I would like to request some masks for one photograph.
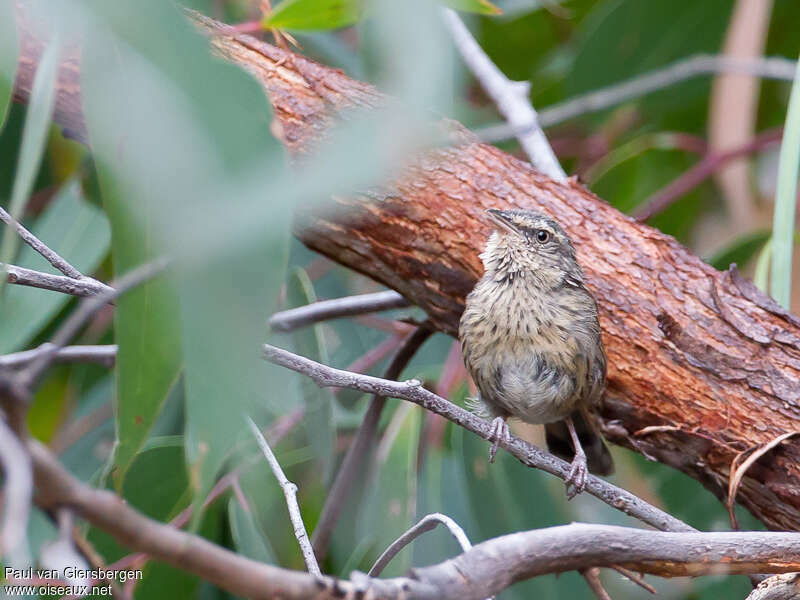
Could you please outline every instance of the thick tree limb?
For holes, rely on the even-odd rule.
[[[491,229],[483,214],[486,208],[527,207],[556,216],[572,237],[590,289],[597,297],[609,363],[608,393],[601,411],[606,438],[684,471],[724,499],[732,460],[741,451],[800,428],[800,319],[788,314],[733,270],[720,274],[674,240],[620,213],[573,180],[557,184],[520,160],[470,138],[462,130],[462,145],[430,151],[408,168],[400,179],[383,187],[383,193],[335,199],[337,211],[300,215],[295,232],[308,246],[391,287],[426,311],[437,329],[455,335],[464,299],[483,269],[477,255]],[[211,20],[201,19],[217,53],[247,69],[262,83],[273,104],[285,144],[293,151],[308,149],[336,119],[339,109],[379,106],[384,98],[371,86],[347,78],[342,73],[245,36]],[[773,529],[800,529],[800,442],[790,441],[753,466],[743,479],[737,499]],[[77,137],[81,137],[78,69],[73,59],[62,72],[55,116]],[[24,98],[36,56],[24,38],[17,95]],[[674,428],[634,438],[634,433],[652,425]]]

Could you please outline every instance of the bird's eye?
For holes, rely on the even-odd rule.
[[[550,232],[546,230],[540,229],[535,232],[536,240],[540,243],[544,244],[550,240]]]

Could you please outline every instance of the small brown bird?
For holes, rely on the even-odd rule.
[[[530,211],[489,209],[488,214],[497,227],[481,256],[486,272],[466,299],[466,306],[460,322],[459,335],[465,364],[479,391],[478,406],[485,416],[493,417],[490,456],[492,463],[500,441],[509,438],[506,418],[515,417],[532,424],[545,424],[547,445],[554,454],[572,462],[566,482],[569,499],[584,490],[588,470],[605,476],[613,471],[613,460],[586,410],[600,400],[605,385],[606,359],[600,333],[596,302],[586,287],[571,241],[558,223],[549,217]]]

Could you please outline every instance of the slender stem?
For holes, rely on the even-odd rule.
[[[305,528],[297,501],[297,486],[287,479],[278,461],[260,430],[250,417],[246,417],[248,424],[276,478],[284,494],[288,508],[291,521],[294,529],[294,533],[302,552],[308,571],[314,575],[322,575],[320,570]]]
[[[556,180],[562,181],[567,177],[538,123],[538,116],[529,99],[530,87],[529,82],[517,82],[509,80],[491,60],[474,38],[455,11],[443,8],[444,21],[462,58],[508,123],[531,162],[536,169]]]
[[[147,263],[128,272],[112,287],[106,291],[84,300],[79,306],[64,322],[55,333],[50,344],[27,365],[18,375],[17,385],[29,393],[33,385],[55,358],[57,351],[68,343],[94,314],[107,303],[130,289],[134,288],[162,272],[168,262],[163,259]]]
[[[346,453],[324,505],[319,521],[314,531],[312,540],[315,552],[321,559],[326,556],[330,539],[356,475],[376,436],[381,413],[385,404],[385,398],[374,394],[356,435]],[[421,346],[432,335],[432,330],[426,327],[418,327],[406,338],[387,368],[384,376],[389,379],[397,378],[407,365]]]
[[[690,191],[698,186],[723,165],[737,158],[757,152],[779,141],[782,135],[782,129],[778,128],[765,131],[756,136],[745,145],[724,152],[708,154],[699,162],[668,185],[648,199],[632,213],[639,221],[644,221],[661,212]]]
[[[367,575],[377,577],[394,557],[404,548],[424,533],[433,530],[439,525],[444,525],[458,543],[463,552],[469,550],[472,546],[463,529],[452,518],[440,513],[433,513],[424,517],[416,524],[404,533],[389,546],[379,557],[369,571]]]
[[[269,327],[276,331],[287,332],[322,321],[409,306],[409,301],[395,291],[388,290],[380,292],[372,293],[321,301],[276,313],[269,318]]]
[[[310,377],[321,387],[345,387],[388,397],[400,398],[417,404],[430,411],[440,415],[486,440],[490,440],[490,423],[426,389],[416,380],[399,382],[346,371],[327,366],[270,345],[264,345],[264,359]],[[692,527],[669,514],[651,505],[631,493],[590,474],[587,478],[585,490],[611,506],[658,529],[669,531],[695,531]],[[526,465],[543,470],[564,480],[569,472],[570,464],[514,436],[510,435],[500,442],[501,446]]]
[[[65,275],[74,279],[82,279],[83,275],[65,259],[45,244],[0,206],[0,220],[16,230],[22,240],[42,256],[54,267],[60,271]]]
[[[53,362],[60,363],[94,363],[109,367],[114,365],[117,352],[117,345],[74,345],[55,349],[55,353],[53,357]],[[54,350],[50,343],[45,343],[34,349],[4,355],[0,355],[0,369],[7,368],[18,368],[23,367],[31,362],[41,355]]]
[[[7,283],[60,292],[73,296],[88,297],[95,296],[110,290],[109,286],[90,278],[75,279],[67,276],[55,275],[0,262],[0,277],[5,270]]]
[[[606,109],[627,101],[670,86],[699,75],[725,73],[745,74],[767,79],[790,81],[794,80],[795,62],[784,58],[769,58],[747,59],[730,57],[722,55],[697,55],[680,61],[673,64],[591,92],[572,98],[540,110],[538,116],[538,121],[531,120],[522,127],[513,127],[508,124],[488,127],[476,132],[483,141],[490,143],[509,139],[532,130],[537,127],[550,127],[570,119]]]
[[[797,208],[797,191],[798,169],[800,165],[800,61],[798,61],[796,78],[791,91],[785,125],[785,133],[779,156],[778,175],[773,224],[772,253],[770,276],[770,293],[785,309],[789,309],[791,297],[792,262],[795,216]]]

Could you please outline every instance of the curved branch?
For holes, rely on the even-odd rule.
[[[367,575],[377,577],[394,557],[404,548],[424,533],[433,530],[439,525],[443,525],[455,539],[464,552],[473,547],[463,530],[454,520],[447,516],[439,513],[432,513],[424,517],[416,524],[404,533],[389,546],[378,558],[369,571]]]

